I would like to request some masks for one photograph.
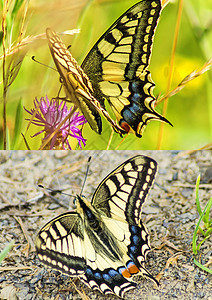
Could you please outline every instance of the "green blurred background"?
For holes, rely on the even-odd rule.
[[[36,36],[45,32],[46,27],[50,27],[59,33],[68,30],[75,29],[80,23],[80,33],[74,36],[66,35],[61,37],[67,46],[71,45],[71,53],[80,63],[97,40],[114,21],[126,10],[139,1],[121,0],[117,1],[111,0],[95,0],[91,1],[83,0],[40,1],[30,0],[25,24],[26,30],[26,36]],[[202,147],[212,142],[212,73],[209,71],[190,83],[180,92],[169,99],[166,117],[175,126],[173,127],[165,124],[161,147],[161,149],[194,149]],[[18,75],[15,80],[9,88],[7,102],[8,148],[17,149],[27,149],[20,133],[25,133],[28,122],[24,120],[30,116],[22,109],[24,105],[29,111],[33,106],[33,100],[48,95],[49,99],[56,96],[60,86],[58,73],[33,61],[31,57],[35,54],[36,59],[47,65],[54,66],[46,40],[43,38],[29,44],[27,52]],[[211,0],[185,0],[175,56],[174,73],[171,88],[175,87],[189,73],[201,67],[211,57],[212,51],[212,4]],[[152,78],[156,85],[154,92],[155,96],[166,93],[169,66],[178,10],[179,1],[171,1],[162,12],[155,36],[150,67]],[[85,149],[106,149],[109,143],[109,149],[157,149],[160,123],[155,121],[149,123],[141,139],[131,135],[127,136],[124,140],[115,133],[110,142],[111,126],[103,119],[103,134],[99,136],[91,130],[88,124],[83,128],[83,136],[88,140]],[[31,149],[38,149],[41,144],[42,136],[30,137],[41,129],[32,124],[25,136]],[[23,13],[23,4],[14,16],[12,41],[16,41]],[[19,124],[15,123],[15,117],[19,105]],[[2,132],[2,83],[1,86],[1,112],[1,134]],[[162,114],[163,102],[155,109]],[[1,150],[2,148],[2,136],[1,138]]]

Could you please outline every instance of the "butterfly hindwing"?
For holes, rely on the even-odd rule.
[[[62,272],[71,276],[78,276],[85,284],[94,289],[97,289],[105,294],[113,293],[121,297],[129,290],[135,288],[136,284],[132,280],[132,276],[136,274],[140,274],[148,277],[157,283],[157,282],[144,265],[147,254],[150,250],[149,235],[146,228],[141,220],[141,212],[142,206],[153,183],[157,168],[157,164],[153,159],[143,156],[137,156],[128,160],[113,171],[101,182],[93,196],[91,203],[82,196],[76,195],[76,203],[77,207],[76,212],[69,212],[57,217],[45,225],[38,234],[36,241],[36,247],[40,260],[44,263]]]
[[[90,234],[84,231],[81,217],[76,213],[69,212],[59,216],[50,221],[41,229],[36,238],[36,249],[41,262],[65,274],[73,277],[78,276],[88,287],[106,294],[116,294],[121,297],[128,291],[136,287],[136,284],[125,279],[114,267],[114,258],[103,256],[98,253],[104,249],[96,249],[95,240],[87,236]],[[120,265],[116,261],[115,265]]]
[[[157,170],[157,163],[152,159],[142,156],[137,156],[125,162],[112,172],[100,183],[95,192],[92,199],[92,204],[95,209],[110,218],[113,218],[119,220],[123,220],[132,225],[138,225],[141,217],[141,212],[142,206],[153,183]]]

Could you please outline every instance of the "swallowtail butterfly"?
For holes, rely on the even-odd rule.
[[[87,120],[90,126],[96,133],[101,134],[102,128],[101,113],[109,122],[115,131],[121,135],[128,132],[133,132],[137,137],[141,137],[148,122],[153,119],[162,121],[171,124],[168,120],[155,111],[154,107],[156,103],[156,99],[153,95],[153,89],[155,85],[152,80],[150,72],[148,68],[151,52],[152,42],[155,30],[160,13],[161,7],[161,0],[142,0],[130,8],[114,22],[111,26],[100,38],[87,55],[80,67],[62,41],[54,31],[47,27],[46,33],[49,46],[52,56],[61,78],[62,83],[66,93],[66,101],[73,102],[76,107],[79,108]],[[105,106],[105,100],[107,100],[116,118],[116,123],[111,117]]]
[[[91,288],[96,289],[105,294],[115,294],[122,298],[124,293],[136,287],[136,283],[131,280],[134,275],[143,275],[158,283],[157,281],[144,266],[147,253],[150,251],[149,233],[141,220],[141,214],[142,206],[153,183],[157,169],[157,163],[151,158],[144,156],[135,156],[122,164],[109,174],[98,186],[93,196],[91,203],[80,195],[76,195],[76,211],[67,212],[55,218],[46,224],[39,232],[36,239],[36,247],[39,259],[45,264],[66,274],[75,277],[79,277],[85,284]]]

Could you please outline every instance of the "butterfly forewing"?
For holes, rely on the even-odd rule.
[[[124,220],[133,225],[138,225],[141,217],[141,212],[142,206],[153,183],[157,170],[157,164],[154,160],[144,156],[137,156],[132,159],[128,160],[108,175],[97,188],[92,200],[92,204],[95,208],[95,209],[108,217],[120,220]]]

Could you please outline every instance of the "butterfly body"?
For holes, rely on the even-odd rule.
[[[141,137],[148,122],[154,119],[162,121],[170,124],[168,120],[155,111],[156,100],[153,94],[154,85],[150,73],[147,69],[149,63],[154,33],[160,13],[161,8],[161,4],[160,0],[142,0],[133,6],[120,16],[104,34],[100,38],[87,55],[80,67],[55,32],[48,28],[46,33],[51,53],[61,77],[67,96],[67,101],[73,102],[82,112],[93,130],[100,134],[102,130],[102,124],[100,115],[103,115],[112,126],[115,132],[121,134],[129,132],[134,133],[137,137]],[[105,101],[107,101],[116,118],[116,122],[111,118],[110,113],[106,110]]]
[[[155,161],[145,156],[137,156],[130,159],[111,172],[100,184],[97,188],[90,203],[81,195],[76,196],[76,211],[65,213],[47,223],[39,232],[36,239],[36,247],[40,260],[44,263],[70,276],[77,276],[87,285],[91,288],[96,289],[105,294],[113,293],[121,297],[129,290],[136,287],[136,283],[132,281],[132,277],[137,274],[143,275],[151,279],[157,283],[157,281],[144,266],[146,255],[150,250],[149,235],[145,226],[141,220],[141,212],[142,206],[153,183],[157,169],[157,165]]]

